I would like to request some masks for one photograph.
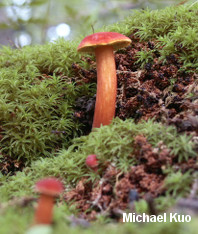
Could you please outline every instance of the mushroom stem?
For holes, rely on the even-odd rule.
[[[41,195],[39,199],[38,206],[35,213],[35,224],[51,224],[52,222],[53,211],[54,201],[54,197],[50,195],[42,194]]]
[[[105,46],[100,46],[95,49],[97,68],[97,90],[96,99],[95,110],[94,115],[93,128],[99,128],[101,124],[104,125],[109,125],[115,114],[116,97],[117,87],[117,82],[116,71],[115,60],[112,46],[107,45]]]

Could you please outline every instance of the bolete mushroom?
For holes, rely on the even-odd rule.
[[[55,178],[46,178],[37,182],[35,186],[35,191],[40,193],[41,194],[39,199],[37,208],[35,214],[35,224],[38,225],[42,224],[46,224],[50,225],[52,222],[53,213],[53,209],[55,197],[59,195],[63,190],[63,186],[61,182]]]
[[[79,53],[82,52],[95,53],[96,57],[97,69],[97,87],[96,102],[95,107],[94,118],[92,127],[97,128],[103,125],[109,125],[114,117],[115,113],[116,100],[117,88],[117,82],[115,60],[113,51],[129,45],[131,42],[130,38],[118,33],[114,32],[98,32],[100,33],[95,33],[84,38],[81,42],[77,49]]]
[[[86,163],[85,161],[87,167],[91,169],[96,172],[98,169],[98,160],[96,155],[94,154],[90,154],[92,155],[88,155],[86,159]]]

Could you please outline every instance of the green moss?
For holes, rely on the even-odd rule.
[[[3,154],[7,154],[13,158],[24,159],[28,162],[41,156],[45,157],[50,156],[53,151],[63,147],[68,146],[70,139],[80,134],[79,123],[75,122],[73,118],[73,108],[76,98],[83,95],[91,95],[93,88],[89,85],[76,86],[66,74],[70,74],[68,69],[73,61],[78,59],[78,56],[74,57],[74,53],[69,44],[61,40],[55,44],[51,44],[43,46],[27,47],[20,50],[12,50],[6,47],[1,51],[0,64],[0,107],[0,120],[3,137],[1,141],[1,150]],[[64,72],[64,75],[54,75],[58,72]],[[53,70],[53,75],[46,77],[45,73],[50,74]]]
[[[49,43],[45,45],[29,46],[19,49],[14,50],[8,47],[3,47],[0,51],[0,103],[1,107],[0,112],[0,121],[2,129],[3,138],[1,141],[1,150],[3,154],[7,154],[14,158],[22,158],[28,162],[41,156],[43,157],[50,156],[54,149],[58,149],[67,146],[71,138],[77,136],[80,132],[80,127],[78,123],[74,122],[72,115],[76,98],[82,95],[93,95],[96,89],[87,85],[77,86],[71,81],[73,76],[72,65],[74,62],[78,63],[83,67],[90,67],[87,63],[80,59],[81,55],[76,50],[79,40],[73,41],[65,41],[61,39],[54,43]],[[198,21],[197,16],[198,4],[192,5],[185,5],[177,7],[171,7],[161,10],[157,10],[153,11],[149,10],[135,11],[127,18],[122,22],[105,27],[100,30],[115,31],[128,35],[133,32],[143,40],[156,39],[158,42],[155,49],[160,51],[161,59],[166,60],[166,56],[175,53],[179,54],[184,64],[182,69],[186,68],[190,69],[198,67],[198,39],[196,35],[198,34]],[[142,50],[139,54],[139,63],[143,65],[146,62],[152,59],[152,51],[146,51]],[[43,74],[51,75],[51,78],[46,78]],[[64,134],[53,134],[56,130]],[[39,78],[45,79],[39,83]]]
[[[32,194],[32,187],[38,179],[47,176],[55,176],[61,179],[67,187],[73,186],[80,178],[87,175],[94,181],[97,177],[92,171],[88,171],[84,163],[88,154],[96,153],[100,159],[100,170],[102,170],[107,160],[113,162],[115,166],[123,171],[127,171],[130,164],[137,163],[133,157],[133,140],[136,135],[143,134],[147,137],[149,143],[156,147],[161,140],[176,156],[178,162],[195,156],[190,136],[179,135],[174,127],[169,127],[150,121],[136,124],[131,120],[122,121],[116,118],[110,126],[101,127],[87,136],[76,138],[80,133],[80,124],[75,122],[72,116],[76,100],[79,96],[88,95],[92,96],[96,89],[88,85],[76,86],[72,78],[78,79],[72,71],[72,63],[78,63],[85,68],[89,68],[88,64],[80,59],[81,55],[77,54],[76,49],[79,41],[67,42],[61,39],[55,43],[51,43],[40,46],[30,46],[14,50],[8,47],[3,47],[0,51],[0,122],[1,126],[0,130],[3,137],[1,141],[1,149],[3,155],[8,154],[14,158],[20,158],[29,163],[39,157],[43,157],[33,162],[21,172],[12,177],[0,175],[0,201],[7,201],[13,197],[20,197]],[[152,11],[148,10],[136,11],[129,17],[122,22],[106,27],[99,30],[116,31],[128,35],[132,33],[147,41],[154,39],[158,42],[155,49],[159,51],[162,59],[166,62],[166,56],[175,53],[179,55],[184,64],[180,69],[198,69],[198,41],[197,37],[198,29],[198,4],[167,8],[163,10]],[[156,233],[179,233],[187,232],[192,233],[196,229],[194,223],[188,225],[175,223],[155,224],[142,225],[130,224],[123,225],[111,224],[103,226],[99,222],[92,225],[90,229],[74,228],[69,227],[65,219],[65,214],[70,214],[71,209],[67,210],[67,206],[61,206],[55,210],[56,225],[54,227],[54,233],[95,233],[153,233],[154,228]],[[183,174],[179,171],[171,170],[167,173],[165,185],[168,189],[165,197],[156,198],[157,209],[162,210],[170,203],[174,202],[177,196],[182,196],[188,192],[192,178],[189,172]],[[33,212],[32,207],[21,208],[9,206],[0,216],[1,233],[23,233],[31,223]],[[143,49],[139,54],[139,63],[152,62],[152,51],[145,53]],[[137,206],[141,210],[146,209],[143,202]],[[74,143],[67,149],[60,150],[63,147],[67,148],[72,138]],[[54,134],[57,130],[61,134]],[[54,155],[57,150],[61,151]]]
[[[53,150],[65,146],[67,146],[70,139],[76,136],[79,130],[79,124],[73,120],[72,113],[73,115],[72,107],[74,104],[76,98],[83,94],[83,87],[77,88],[73,85],[62,81],[60,76],[54,76],[39,83],[32,85],[33,79],[38,76],[33,71],[31,75],[27,73],[23,76],[23,74],[18,75],[16,70],[1,69],[0,74],[0,87],[1,85],[0,94],[1,97],[0,102],[1,107],[0,112],[0,119],[2,128],[3,137],[1,141],[1,151],[15,158],[22,158],[30,160],[40,156],[50,156]]]
[[[71,74],[71,66],[74,61],[80,62],[80,55],[76,51],[77,46],[79,42],[67,41],[63,40],[65,39],[60,39],[54,43],[50,43],[43,45],[27,46],[20,49],[16,49],[14,50],[9,47],[5,46],[1,49],[0,54],[1,55],[0,60],[0,67],[3,68],[5,67],[10,68],[17,68],[22,73],[32,69],[37,71],[42,74],[58,73],[62,72],[68,76]]]
[[[0,223],[1,229],[0,229],[2,234],[20,234],[25,233],[25,230],[27,230],[29,226],[33,219],[33,215],[32,208],[28,207],[16,207],[10,206],[5,208],[5,210],[1,208],[0,217]]]
[[[111,125],[102,127],[94,131],[87,136],[83,136],[79,138],[75,138],[72,145],[66,150],[60,151],[56,157],[52,158],[38,160],[32,163],[31,167],[27,167],[23,172],[18,172],[16,176],[11,177],[6,181],[2,181],[2,184],[0,194],[1,199],[8,199],[14,196],[23,196],[32,193],[32,186],[37,179],[47,176],[54,176],[59,177],[67,184],[71,185],[84,176],[88,175],[93,180],[98,176],[91,171],[87,171],[85,164],[85,158],[90,154],[97,154],[100,161],[100,170],[102,171],[104,166],[108,161],[113,162],[116,167],[124,171],[125,171],[135,162],[132,156],[133,152],[133,144],[135,135],[144,134],[149,142],[156,148],[159,142],[163,142],[177,157],[178,161],[182,159],[184,160],[196,155],[193,149],[193,145],[190,138],[184,135],[179,135],[174,127],[163,126],[162,124],[151,121],[135,124],[131,119],[124,121],[116,118]]]
[[[72,227],[72,224],[67,220],[71,215],[66,205],[62,205],[61,207],[55,207],[54,214],[54,219],[55,221],[52,227],[53,233],[54,234],[58,233],[61,234],[67,233],[76,234],[80,233],[84,234],[101,233],[106,234],[110,233],[117,234],[125,234],[129,233],[134,234],[151,234],[154,232],[160,234],[184,234],[187,232],[190,234],[195,234],[197,226],[197,219],[193,217],[191,223],[179,223],[171,222],[167,221],[166,223],[145,223],[144,225],[136,223],[125,223],[121,224],[109,223],[107,224],[99,220],[94,223],[91,223],[90,227],[82,227],[80,226],[76,227]],[[26,232],[31,225],[33,221],[33,216],[34,210],[32,206],[22,207],[14,206],[10,206],[1,214],[0,218],[1,234],[22,234]]]
[[[167,177],[166,178],[164,185],[167,189],[166,193],[167,195],[170,194],[174,197],[177,198],[185,196],[190,190],[190,186],[192,182],[192,177],[191,179],[190,171],[185,172],[187,173],[182,174],[181,171],[176,172],[170,171],[172,172],[169,172]]]
[[[166,57],[171,54],[176,53],[180,56],[179,58],[184,64],[183,69],[187,69],[189,70],[193,68],[197,70],[198,68],[198,19],[197,15],[198,9],[198,3],[192,4],[186,4],[176,7],[174,6],[159,10],[155,10],[153,11],[149,9],[138,11],[133,11],[131,15],[122,22],[110,26],[104,27],[105,30],[116,31],[129,35],[133,32],[143,40],[148,41],[154,38],[157,42],[157,45],[155,49],[159,51],[161,56],[160,59],[166,61]],[[146,51],[142,50],[139,55],[140,57],[139,59],[141,62],[150,58],[150,53]]]

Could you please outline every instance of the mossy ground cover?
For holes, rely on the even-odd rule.
[[[192,222],[188,224],[169,223],[163,224],[147,224],[140,226],[136,224],[117,224],[121,217],[118,211],[124,211],[156,213],[163,212],[180,198],[191,196],[189,203],[193,199],[197,202],[197,192],[193,182],[197,177],[197,85],[198,45],[197,41],[198,19],[198,4],[167,8],[159,11],[144,10],[136,12],[122,22],[106,27],[102,30],[119,32],[131,37],[133,42],[131,46],[116,53],[116,61],[118,80],[118,89],[116,118],[110,126],[104,126],[90,133],[94,104],[94,96],[96,89],[96,68],[93,56],[80,56],[76,51],[79,40],[72,42],[67,42],[60,40],[52,44],[14,49],[4,47],[0,52],[0,94],[1,98],[0,121],[1,154],[0,163],[1,168],[0,185],[0,221],[1,233],[23,233],[32,222],[36,195],[33,192],[33,185],[38,179],[49,176],[55,176],[63,182],[66,188],[55,209],[55,223],[53,227],[54,233],[104,232],[123,233],[153,233],[153,228],[158,233],[180,233],[186,229],[190,234],[197,228],[195,215]],[[96,154],[99,160],[99,168],[97,174],[85,166],[85,160],[88,154]],[[72,228],[71,225],[79,225],[79,221],[74,221],[71,217],[72,213],[84,220],[95,220],[90,227],[83,227]],[[138,202],[130,201],[129,194],[135,190],[140,198]]]

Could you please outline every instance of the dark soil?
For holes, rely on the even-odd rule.
[[[172,54],[167,57],[167,61],[165,64],[159,59],[160,55],[159,51],[156,48],[156,41],[140,42],[138,38],[131,34],[132,45],[120,51],[115,54],[118,83],[117,97],[116,116],[122,119],[132,118],[137,122],[151,118],[168,125],[175,125],[179,132],[189,132],[194,135],[198,135],[198,76],[193,71],[188,72],[179,69],[182,68],[182,63],[178,61],[179,56],[176,54]],[[93,97],[82,97],[77,100],[76,107],[75,117],[85,124],[84,133],[90,133],[94,111],[95,97]],[[73,64],[73,68],[77,77],[81,77],[81,79],[78,83],[84,82],[89,83],[95,83],[97,79],[97,75],[94,61],[89,58],[84,57],[83,59],[87,61],[91,67],[90,71],[82,68],[77,64]],[[145,64],[144,68],[141,68],[141,64],[137,62],[137,53],[142,50],[153,51],[153,60]]]
[[[182,63],[178,61],[179,56],[175,54],[168,55],[166,64],[159,60],[160,54],[156,46],[156,41],[142,42],[133,34],[129,37],[132,39],[132,45],[119,51],[115,55],[118,82],[116,112],[116,116],[122,119],[133,118],[137,123],[143,119],[153,118],[157,121],[167,125],[175,125],[179,132],[185,132],[196,137],[198,133],[198,76],[193,71],[189,72],[181,71]],[[74,119],[84,124],[83,131],[84,134],[89,134],[91,130],[93,118],[96,94],[92,97],[88,96],[79,97],[76,101],[74,113]],[[90,69],[87,70],[74,63],[72,68],[76,76],[72,80],[76,82],[76,85],[80,85],[83,83],[97,83],[96,63],[88,57],[81,57],[90,64]],[[19,170],[23,170],[24,162],[18,161],[8,156],[4,155],[0,160],[0,170],[2,174],[14,173]],[[142,68],[141,63],[137,63],[137,53],[142,50],[152,51],[153,58]],[[50,78],[51,76],[43,74],[43,77]],[[194,139],[198,142],[197,138]]]
[[[137,123],[142,120],[147,120],[151,118],[166,125],[174,125],[180,133],[184,132],[193,136],[194,141],[197,142],[197,153],[198,151],[198,77],[194,71],[186,72],[181,69],[183,64],[179,60],[178,54],[170,54],[165,64],[159,59],[160,54],[156,47],[156,41],[140,42],[138,38],[131,34],[132,45],[116,53],[115,55],[118,83],[117,97],[116,116],[124,120],[128,118],[134,119]],[[196,159],[190,159],[186,162],[176,163],[174,155],[171,155],[170,150],[162,143],[155,149],[149,144],[144,136],[136,136],[134,145],[135,153],[138,164],[134,166],[126,173],[122,173],[110,164],[102,174],[102,179],[93,184],[85,177],[77,184],[76,188],[65,194],[65,201],[74,201],[80,211],[81,217],[91,220],[96,218],[99,213],[106,214],[111,217],[119,217],[123,210],[130,209],[134,199],[143,198],[147,200],[150,205],[152,199],[164,194],[163,184],[165,176],[162,170],[169,166],[179,169],[184,172],[190,169],[197,170]],[[78,99],[76,105],[75,117],[85,125],[83,133],[88,134],[91,130],[95,101],[95,97],[84,96]],[[90,70],[82,69],[78,64],[74,64],[73,67],[77,77],[82,77],[80,82],[92,83],[96,83],[97,78],[95,61],[93,61],[89,58],[83,57],[90,65]],[[152,51],[153,59],[142,68],[141,64],[137,62],[137,53],[142,50]],[[151,209],[151,213],[154,213],[154,209]]]
[[[14,159],[8,155],[2,155],[0,153],[0,156],[3,156],[2,157],[2,158],[0,157],[0,171],[3,175],[12,175],[16,172],[18,171],[22,171],[25,166],[25,164],[20,160]]]
[[[106,170],[102,172],[103,176],[100,180],[93,184],[86,178],[82,178],[75,188],[65,194],[64,198],[67,203],[71,202],[76,205],[80,212],[80,217],[85,219],[94,220],[98,214],[106,215],[118,219],[127,208],[133,211],[133,202],[141,198],[145,198],[149,204],[152,200],[160,195],[164,195],[165,189],[163,183],[166,176],[161,170],[164,169],[168,166],[178,166],[183,172],[191,168],[197,170],[196,159],[189,159],[187,162],[178,164],[174,163],[174,155],[171,155],[170,151],[164,144],[160,143],[158,148],[154,148],[148,143],[146,138],[142,135],[135,136],[134,147],[136,149],[133,156],[137,161],[137,165],[131,166],[130,170],[126,173],[121,172],[111,165],[107,166]],[[156,209],[152,209],[149,213],[154,213]]]
[[[166,125],[174,125],[180,133],[185,132],[193,136],[193,140],[197,143],[197,152],[198,150],[198,76],[193,71],[189,72],[180,69],[182,65],[177,54],[170,54],[167,58],[167,62],[159,61],[160,54],[156,46],[156,41],[140,42],[138,38],[131,34],[132,45],[119,51],[115,55],[118,83],[116,111],[116,116],[124,120],[128,118],[134,119],[137,123],[142,120],[147,120],[151,118]],[[163,143],[159,143],[158,148],[153,148],[144,135],[139,135],[135,137],[133,157],[137,159],[137,165],[131,167],[127,173],[123,173],[118,170],[112,165],[108,165],[101,175],[101,180],[92,184],[88,178],[82,178],[75,188],[64,195],[67,202],[74,202],[79,210],[81,218],[92,220],[96,218],[97,214],[105,214],[111,217],[119,219],[120,215],[125,209],[133,209],[133,201],[142,198],[148,200],[148,203],[165,192],[163,185],[165,177],[163,170],[169,166],[176,167],[184,172],[190,169],[197,170],[196,159],[189,159],[187,162],[177,163],[175,157]],[[84,124],[84,134],[89,134],[91,130],[95,103],[95,96],[84,96],[77,99],[74,114],[74,118]],[[89,70],[84,69],[78,64],[73,64],[73,69],[76,77],[74,79],[77,85],[84,83],[96,83],[97,79],[96,66],[95,61],[87,57],[82,57],[91,65]],[[22,170],[24,166],[23,163],[11,160],[8,156],[0,160],[0,167],[3,174],[13,173],[18,170]],[[137,53],[142,50],[152,51],[153,57],[142,69],[141,63],[137,63]],[[154,213],[154,209],[149,212]]]

